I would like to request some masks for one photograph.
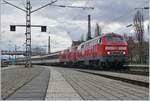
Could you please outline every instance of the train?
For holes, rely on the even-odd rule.
[[[118,34],[114,33],[106,33],[108,34],[103,34],[87,41],[81,43],[81,44],[73,46],[69,48],[62,51],[56,52],[50,54],[39,56],[34,56],[30,59],[32,59],[32,64],[37,64],[54,65],[52,64],[59,65],[64,65],[85,66],[95,66],[104,68],[117,66],[120,67],[127,63],[128,57],[128,45],[124,37]],[[19,64],[24,64],[25,62],[25,58],[22,59],[16,61]]]

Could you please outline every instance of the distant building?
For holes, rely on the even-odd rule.
[[[79,45],[83,42],[79,41],[73,41],[72,43],[72,47],[74,47]]]

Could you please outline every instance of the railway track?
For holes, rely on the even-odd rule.
[[[75,66],[61,65],[61,67],[68,68],[74,68],[86,70],[97,71],[105,71],[117,73],[122,73],[129,74],[138,75],[149,76],[149,68],[148,67],[144,68],[140,67],[142,68],[139,67],[138,68],[136,67],[130,66],[126,66],[122,67],[122,69],[111,68],[107,69],[109,68],[105,69],[106,68],[103,69],[99,67],[95,66]],[[56,64],[55,66],[57,66]]]
[[[108,71],[116,73],[122,73],[129,74],[138,75],[149,76],[149,72],[140,71],[136,71],[124,70],[106,70]]]
[[[106,70],[102,69],[98,69],[92,68],[94,69],[90,69],[88,70],[93,70],[104,71],[118,73],[122,73],[129,74],[138,75],[149,76],[149,72],[148,71],[134,70],[129,67],[128,67],[124,69],[117,69],[119,70],[115,69],[104,69]]]
[[[90,70],[80,69],[74,69],[74,70],[86,73],[100,76],[112,79],[121,81],[129,83],[136,85],[143,86],[143,87],[147,87],[148,89],[149,85],[149,81],[148,76],[138,75],[133,74],[121,73],[121,70],[120,72],[102,71]]]

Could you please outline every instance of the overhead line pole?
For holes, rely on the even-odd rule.
[[[56,2],[57,0],[54,1],[43,6],[36,9],[32,11],[31,10],[32,7],[31,6],[30,1],[27,1],[26,6],[26,7],[27,8],[23,9],[11,3],[4,0],[2,1],[5,2],[5,3],[10,5],[25,12],[26,12],[26,26],[25,24],[26,28],[26,34],[25,32],[26,38],[26,56],[25,54],[26,58],[26,62],[25,67],[32,67],[31,54],[32,56],[31,47],[31,13],[32,13],[39,10],[40,9],[41,9],[49,5],[51,5],[51,4]]]
[[[32,11],[31,10],[32,6],[31,8],[30,0],[28,0],[26,4],[26,8],[24,9],[21,8],[11,3],[4,0],[2,1],[5,2],[5,3],[10,5],[23,11],[26,12],[26,34],[25,32],[26,36],[26,63],[25,67],[31,67],[32,66],[31,57],[31,13],[35,12],[41,9],[53,4],[53,3],[57,2],[57,0],[53,1],[38,8]],[[64,7],[77,8],[81,8],[85,9],[89,8],[90,9],[95,9],[92,7],[83,7],[71,6],[59,5],[55,5],[53,6]]]
[[[26,38],[26,63],[25,67],[32,67],[31,54],[32,56],[31,47],[31,6],[30,1],[27,1],[26,10],[27,10],[26,15],[26,34],[25,32]]]

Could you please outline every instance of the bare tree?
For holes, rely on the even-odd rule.
[[[142,63],[143,58],[142,60],[143,55],[142,57],[143,53],[143,49],[142,51],[143,47],[142,48],[143,43],[143,39],[144,29],[143,20],[144,22],[143,14],[139,11],[138,10],[134,17],[134,28],[136,33],[136,37],[138,41],[138,45],[139,55],[139,63]]]

